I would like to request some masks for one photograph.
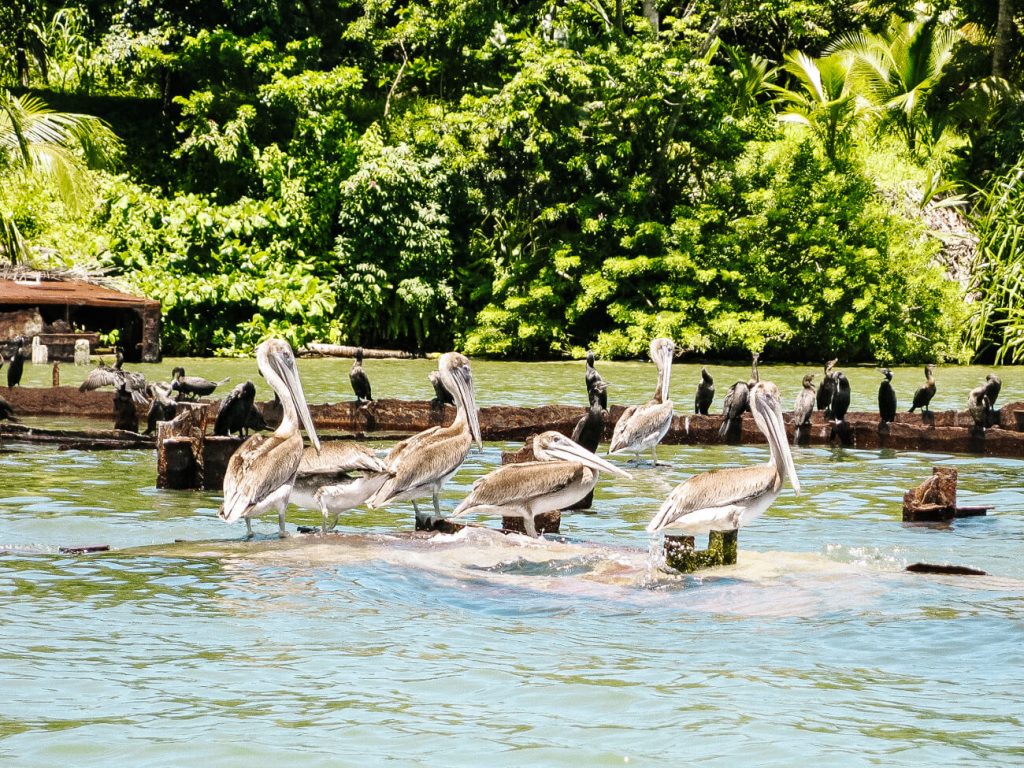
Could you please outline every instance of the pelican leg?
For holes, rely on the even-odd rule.
[[[537,532],[534,520],[532,513],[528,513],[523,516],[524,526],[527,535],[534,538],[538,538],[539,536]]]
[[[245,519],[247,531],[246,539],[252,539],[254,535],[251,525],[251,520],[248,516]]]
[[[285,509],[281,507],[278,511],[279,523],[279,537],[283,539],[288,537],[289,535],[286,529],[285,520]]]
[[[435,514],[439,519],[441,516],[439,501],[439,495],[437,490],[434,490],[432,494],[433,505],[434,507]]]

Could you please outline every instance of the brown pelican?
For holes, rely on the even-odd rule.
[[[824,365],[824,376],[817,392],[816,399],[817,410],[827,410],[831,402],[832,394],[834,388],[834,380],[832,373],[835,366],[838,362],[838,358],[826,362]]]
[[[675,350],[674,342],[667,338],[656,338],[650,344],[650,357],[658,369],[658,383],[653,398],[646,403],[638,406],[631,406],[625,410],[615,426],[608,454],[612,455],[631,450],[639,460],[640,452],[650,447],[652,453],[652,461],[657,467],[656,446],[666,435],[672,422],[674,404],[669,397],[669,389],[672,361]]]
[[[101,362],[97,367],[90,371],[79,388],[80,392],[91,391],[106,386],[113,386],[117,389],[126,391],[136,403],[146,403],[149,386],[141,373],[122,370],[123,354],[119,348],[116,348],[116,364],[112,367]]]
[[[672,528],[695,534],[716,530],[725,531],[738,529],[760,516],[781,492],[784,482],[787,478],[798,495],[800,488],[786,436],[778,388],[772,382],[760,382],[751,389],[749,396],[752,414],[756,424],[768,440],[770,459],[768,463],[749,467],[719,469],[692,476],[674,489],[646,528],[653,533]]]
[[[7,375],[7,384],[8,388],[12,388],[20,384],[23,374],[24,364],[26,357],[24,350],[24,344],[25,340],[23,336],[17,337],[18,346],[9,361]]]
[[[794,404],[793,413],[793,423],[798,430],[802,427],[808,425],[815,407],[816,400],[813,382],[814,373],[804,375],[802,382],[802,389],[798,394]]]
[[[991,408],[995,408],[996,401],[1001,389],[1001,380],[996,374],[988,374],[986,377],[986,393],[988,397]]]
[[[825,414],[830,417],[837,423],[844,421],[850,405],[851,397],[851,392],[849,380],[841,370],[833,374],[834,388],[830,405]]]
[[[892,384],[893,372],[887,368],[882,371],[884,377],[879,386],[878,395],[878,403],[880,418],[881,422],[885,423],[894,422],[897,409],[897,398]]]
[[[359,506],[378,490],[388,477],[385,464],[371,448],[348,441],[337,440],[323,443],[319,452],[309,447],[304,449],[292,491],[291,502],[301,507],[321,510],[323,514],[323,534],[334,528],[340,512]]]
[[[933,363],[925,366],[926,383],[919,388],[915,393],[909,413],[918,408],[922,408],[925,413],[929,412],[928,406],[936,391],[936,387],[933,375],[934,367]]]
[[[256,391],[252,381],[247,381],[234,387],[228,395],[221,401],[216,419],[214,431],[215,435],[226,436],[233,432],[241,436],[246,436],[254,407]]]
[[[696,414],[707,415],[713,402],[715,390],[713,378],[707,371],[706,367],[702,367],[701,372],[701,382],[698,384],[695,399],[695,407],[694,411]]]
[[[984,432],[990,422],[992,407],[987,392],[986,385],[982,384],[970,391],[967,403],[967,409],[972,417],[975,426],[975,430]]]
[[[628,478],[629,474],[597,456],[558,432],[548,431],[534,437],[533,451],[537,461],[504,465],[477,480],[468,496],[458,506],[451,517],[458,517],[468,512],[492,513],[506,517],[522,517],[528,535],[537,537],[534,516],[569,507],[592,491],[602,470]]]
[[[451,394],[444,386],[441,382],[440,374],[436,371],[431,371],[428,376],[434,390],[435,395],[431,402],[431,408],[442,408],[446,404],[454,405],[455,402]]]
[[[469,359],[460,353],[450,352],[441,356],[437,364],[443,386],[454,396],[457,408],[455,419],[450,426],[427,429],[395,445],[385,460],[389,477],[382,486],[368,501],[369,507],[378,508],[394,501],[412,500],[415,513],[419,516],[416,499],[432,495],[435,514],[440,515],[439,492],[444,483],[454,474],[465,458],[473,441],[482,448],[482,442]]]
[[[169,421],[175,417],[177,410],[177,402],[170,397],[171,391],[171,384],[164,382],[157,382],[149,386],[149,392],[152,398],[147,418],[147,429],[143,434],[150,435],[156,430],[158,421]]]
[[[359,402],[372,401],[371,387],[368,376],[362,366],[363,356],[363,352],[362,348],[357,348],[355,358],[349,376],[352,388]]]
[[[602,404],[605,409],[607,409],[607,396],[606,392],[607,386],[594,366],[595,358],[593,351],[588,351],[587,356],[587,362],[585,376],[585,382],[588,394],[588,400],[593,391],[598,390],[603,399]]]
[[[194,399],[201,396],[209,396],[217,387],[226,383],[229,378],[214,382],[201,377],[186,376],[184,368],[179,366],[172,369],[172,389],[179,393],[179,397],[183,395]]]
[[[255,435],[242,444],[229,461],[224,479],[224,502],[218,514],[225,522],[233,522],[241,517],[245,518],[248,538],[252,536],[251,518],[273,510],[278,512],[280,536],[286,537],[284,514],[303,453],[303,443],[299,427],[303,426],[313,446],[319,451],[320,446],[304,396],[298,375],[293,351],[288,343],[279,339],[271,339],[256,347],[256,358],[259,371],[279,397],[283,414],[281,424],[271,436]]]

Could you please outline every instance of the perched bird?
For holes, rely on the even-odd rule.
[[[24,350],[25,338],[20,336],[17,338],[18,346],[9,361],[7,375],[7,385],[9,389],[19,385],[23,375],[24,365],[26,357]]]
[[[719,430],[719,436],[725,438],[729,431],[740,423],[743,414],[748,408],[749,385],[742,381],[737,381],[729,389],[723,402],[722,421]]]
[[[1001,379],[995,374],[988,374],[986,377],[986,385],[985,383],[986,393],[991,408],[995,409],[996,402],[1001,389]]]
[[[172,389],[179,393],[179,397],[186,396],[191,399],[208,396],[218,387],[230,380],[226,378],[216,382],[200,377],[185,375],[185,369],[179,366],[172,369]]]
[[[256,358],[259,371],[279,397],[283,414],[280,426],[271,436],[255,435],[247,439],[230,458],[224,478],[224,501],[219,511],[219,517],[229,523],[241,518],[246,519],[247,537],[252,537],[251,518],[272,511],[278,512],[280,537],[286,537],[285,511],[303,453],[303,442],[299,427],[303,425],[314,448],[320,450],[320,442],[315,431],[299,378],[293,351],[288,343],[279,339],[271,339],[256,347]]]
[[[815,409],[816,399],[816,394],[813,379],[816,374],[811,373],[804,376],[802,382],[802,389],[798,394],[794,403],[793,414],[793,423],[797,429],[809,424],[812,414]]]
[[[446,389],[441,381],[440,374],[436,371],[432,371],[427,375],[433,387],[435,395],[431,402],[431,408],[441,408],[446,404],[454,405],[455,401],[450,392]]]
[[[647,403],[627,408],[616,424],[608,451],[609,456],[629,450],[639,458],[640,452],[650,447],[652,453],[652,461],[657,467],[656,446],[664,437],[671,425],[673,414],[673,403],[669,396],[669,389],[672,361],[675,351],[674,341],[667,338],[656,338],[650,344],[650,355],[658,370],[658,381],[654,396]]]
[[[983,431],[989,426],[991,417],[992,409],[991,402],[988,397],[986,385],[982,384],[970,391],[967,403],[967,408],[974,421],[975,429],[979,431]]]
[[[826,410],[830,405],[834,388],[834,380],[832,373],[835,366],[838,362],[838,358],[825,362],[824,369],[824,376],[819,386],[816,398],[817,410]]]
[[[139,423],[133,395],[127,388],[127,382],[122,382],[118,387],[114,396],[114,429],[134,432],[138,432]]]
[[[599,477],[599,471],[607,471],[630,479],[630,475],[589,451],[558,432],[547,431],[534,437],[533,450],[536,461],[504,465],[477,480],[468,496],[458,506],[451,517],[456,518],[470,512],[495,514],[504,517],[522,517],[528,535],[536,537],[535,516],[569,507],[592,491]]]
[[[844,421],[850,406],[851,396],[851,390],[849,380],[841,370],[833,374],[834,382],[834,388],[831,403],[829,409],[825,412],[837,423]]]
[[[706,367],[702,367],[701,372],[701,381],[697,386],[694,410],[695,414],[707,415],[713,402],[715,390],[713,378],[707,371]]]
[[[748,382],[748,388],[751,388],[760,381],[758,366],[760,353],[754,352],[752,355],[752,359],[751,376]]]
[[[89,372],[79,388],[80,392],[91,391],[107,386],[113,386],[119,390],[124,389],[136,403],[145,404],[148,400],[149,386],[143,374],[136,372],[122,370],[123,357],[120,348],[116,348],[116,365],[112,367],[101,362],[98,366]]]
[[[16,418],[14,408],[2,397],[0,397],[0,421],[7,420],[14,422],[20,421]]]
[[[922,408],[925,413],[929,412],[928,406],[936,391],[936,387],[933,375],[934,368],[934,364],[926,364],[925,369],[926,383],[919,388],[914,395],[912,405],[908,412],[914,412],[915,409]]]
[[[881,422],[886,423],[893,422],[897,411],[897,398],[892,384],[893,372],[887,368],[882,371],[884,377],[879,386],[878,393],[878,405]]]
[[[748,524],[769,508],[781,491],[786,478],[798,495],[800,488],[786,436],[778,389],[772,382],[759,382],[752,387],[749,396],[752,415],[756,424],[768,440],[770,459],[768,463],[749,467],[718,469],[690,477],[672,491],[646,529],[653,534],[671,528],[694,534],[716,530],[723,531],[734,530]]]
[[[225,436],[235,432],[240,436],[247,436],[253,410],[256,392],[255,387],[252,381],[247,381],[234,387],[228,395],[221,400],[214,428],[214,435]]]
[[[384,460],[389,477],[367,503],[371,508],[378,508],[395,501],[412,500],[415,514],[420,517],[416,499],[432,496],[435,513],[440,517],[439,492],[443,485],[457,470],[464,460],[473,441],[482,449],[482,442],[469,359],[460,353],[450,352],[439,357],[438,368],[442,383],[455,399],[456,415],[452,425],[427,429],[395,445]]]
[[[322,534],[334,529],[339,514],[343,511],[357,507],[362,504],[377,491],[388,477],[384,461],[370,448],[350,441],[336,440],[323,443],[319,452],[309,446],[304,450],[292,491],[291,502],[301,507],[321,510],[323,517]]]
[[[571,439],[589,451],[596,452],[604,432],[604,426],[607,415],[607,410],[605,405],[607,385],[602,381],[595,383],[593,390],[589,391],[590,407],[587,412],[576,424]]]
[[[358,348],[349,375],[351,386],[359,402],[368,402],[373,400],[371,392],[371,387],[368,376],[362,366],[363,356],[363,352],[362,348]]]
[[[147,429],[143,434],[150,435],[156,430],[158,422],[173,420],[177,412],[177,402],[171,398],[171,384],[163,382],[158,382],[150,385],[149,390],[151,397],[150,407],[147,418]]]
[[[598,389],[602,398],[602,406],[607,410],[607,386],[594,366],[595,358],[593,351],[588,351],[587,356],[587,362],[585,376],[585,382],[589,401],[591,393]]]

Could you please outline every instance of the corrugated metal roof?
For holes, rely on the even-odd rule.
[[[8,306],[61,305],[110,307],[126,309],[136,307],[159,306],[159,302],[148,298],[130,295],[101,286],[77,280],[28,282],[9,280],[0,280],[0,307]]]

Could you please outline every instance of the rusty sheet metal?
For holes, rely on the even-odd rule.
[[[107,307],[126,309],[130,308],[159,307],[159,302],[148,298],[135,296],[97,285],[81,281],[71,280],[64,281],[46,280],[34,282],[7,280],[0,280],[0,308],[5,306],[60,305]]]

